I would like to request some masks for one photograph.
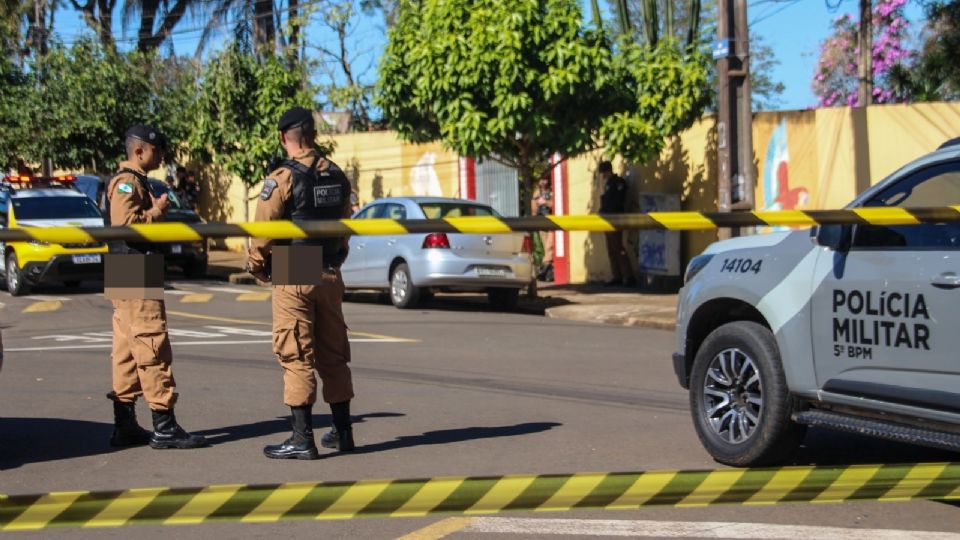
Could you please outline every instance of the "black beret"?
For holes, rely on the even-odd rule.
[[[163,134],[151,126],[144,124],[137,124],[128,129],[125,135],[125,138],[136,138],[159,147],[164,148],[166,145],[166,139]]]
[[[312,112],[306,108],[297,106],[287,110],[280,118],[278,125],[279,131],[284,131],[305,124],[313,125],[314,121]]]

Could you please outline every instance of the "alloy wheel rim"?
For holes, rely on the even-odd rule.
[[[401,271],[396,271],[392,280],[391,291],[393,297],[398,303],[403,301],[407,294],[407,279],[405,273]]]
[[[12,257],[8,259],[7,264],[6,275],[9,288],[15,289],[18,285],[18,280],[16,270],[16,265]]]
[[[756,431],[762,417],[764,405],[762,386],[759,370],[755,361],[741,349],[730,348],[720,351],[710,362],[703,385],[703,412],[714,433],[730,444],[740,444],[748,440]]]

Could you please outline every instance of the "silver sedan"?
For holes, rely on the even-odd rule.
[[[516,305],[520,290],[533,280],[532,246],[528,235],[521,233],[493,234],[422,233],[379,236],[355,236],[351,238],[349,255],[341,270],[347,289],[377,289],[389,291],[391,302],[398,308],[413,308],[420,299],[436,290],[486,291],[492,306],[501,309],[511,309]],[[380,198],[354,213],[353,219],[438,219],[471,216],[496,216],[496,212],[488,205],[462,199],[415,197]]]

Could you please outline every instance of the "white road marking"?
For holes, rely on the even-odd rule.
[[[102,344],[44,347],[16,348],[5,348],[5,352],[30,352],[87,349],[110,349],[113,345],[107,342]],[[239,340],[237,341],[213,341],[185,342],[171,341],[171,344],[176,347],[185,346],[230,345],[263,344],[270,344],[272,340]],[[392,340],[361,338],[349,338],[350,343],[396,343],[409,342],[406,340]]]
[[[31,295],[25,298],[38,300],[43,301],[58,301],[62,302],[71,300],[71,297],[52,296],[46,295]]]
[[[837,540],[899,540],[905,538],[920,540],[960,540],[959,533],[885,529],[862,529],[816,526],[726,522],[698,522],[631,520],[528,519],[491,517],[487,518],[473,518],[468,525],[459,531],[465,533],[546,535],[651,537],[672,538],[781,539],[788,540],[818,538],[829,538]]]
[[[166,294],[181,296],[185,296],[190,295],[195,293],[188,291],[179,290],[173,289],[165,289],[164,292]]]

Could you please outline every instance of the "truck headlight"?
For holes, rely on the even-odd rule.
[[[691,259],[686,269],[684,280],[685,284],[691,281],[701,270],[707,266],[714,256],[713,254],[702,254]]]
[[[51,245],[48,242],[36,240],[29,240],[27,243],[31,245],[41,247],[47,246]]]

